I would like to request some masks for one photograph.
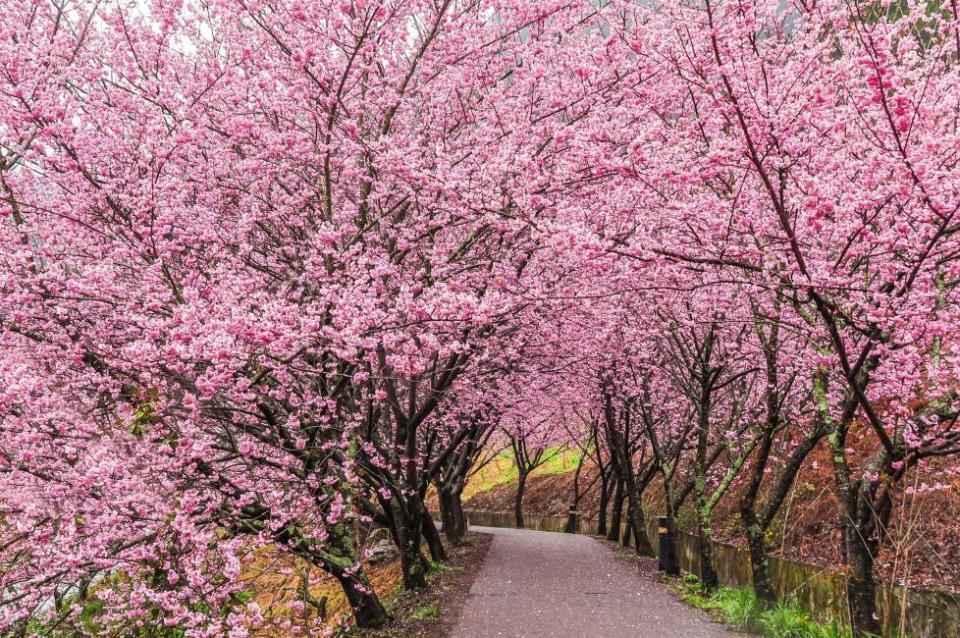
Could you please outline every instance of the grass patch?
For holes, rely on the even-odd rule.
[[[435,561],[427,557],[427,563],[429,568],[428,579],[436,578],[439,573],[448,572],[457,573],[459,568],[448,563],[440,561]]]
[[[707,591],[698,577],[690,573],[671,582],[670,586],[682,601],[690,605],[709,612],[721,621],[737,630],[774,638],[852,638],[851,630],[835,622],[821,623],[813,619],[806,611],[795,605],[779,604],[772,608],[765,608],[757,598],[752,589],[738,589],[723,587],[711,592]]]
[[[441,617],[442,613],[439,607],[435,605],[424,607],[413,612],[409,617],[414,620],[435,619]]]
[[[615,558],[619,560],[634,562],[637,558],[637,554],[621,547],[618,547],[615,551]],[[597,537],[605,540],[607,539],[604,537]]]
[[[470,478],[463,494],[464,501],[468,499],[475,494],[489,491],[500,485],[518,481],[518,474],[512,451],[508,450],[501,453],[482,469]],[[580,459],[581,454],[580,450],[572,450],[568,448],[552,447],[545,452],[545,456],[549,457],[547,461],[532,472],[530,476],[542,476],[574,471]]]

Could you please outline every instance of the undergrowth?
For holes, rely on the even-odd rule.
[[[441,610],[435,604],[430,606],[424,607],[413,612],[410,616],[413,619],[418,620],[439,618],[442,614]]]
[[[689,574],[674,582],[673,586],[681,600],[686,603],[709,612],[725,623],[738,630],[774,638],[852,638],[852,631],[836,622],[822,623],[816,621],[805,611],[796,606],[780,604],[771,608],[765,608],[751,589],[737,589],[722,587],[712,592],[707,590],[697,576]]]

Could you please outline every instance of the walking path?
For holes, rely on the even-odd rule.
[[[593,538],[580,535],[498,528],[471,527],[476,531],[493,534],[494,540],[463,609],[459,624],[452,634],[454,638],[730,638],[735,635],[714,623],[704,614],[679,602],[658,583],[654,563],[644,561],[638,570],[636,563],[617,559],[609,549]]]

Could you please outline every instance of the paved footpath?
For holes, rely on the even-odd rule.
[[[658,582],[653,561],[644,561],[638,570],[636,563],[618,559],[610,549],[591,537],[581,535],[497,528],[471,527],[474,531],[494,534],[495,538],[462,612],[459,624],[452,634],[454,638],[730,638],[735,635],[712,621],[703,613],[680,603]]]

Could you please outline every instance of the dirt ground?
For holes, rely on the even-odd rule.
[[[401,588],[402,572],[399,559],[377,565],[365,564],[364,568],[374,589],[395,621],[385,630],[362,632],[356,629],[347,635],[371,638],[441,637],[452,626],[489,546],[492,537],[486,534],[469,533],[465,547],[453,547],[446,544],[450,560],[431,575],[431,586],[428,591],[414,595],[403,592]],[[291,611],[291,602],[301,598],[303,578],[311,572],[311,567],[302,562],[266,548],[257,552],[245,563],[241,577],[263,612],[264,622],[250,632],[254,638],[289,638],[292,631],[304,632],[304,620]],[[310,594],[317,600],[325,599],[325,626],[338,632],[351,623],[351,611],[339,583],[332,577],[315,572],[316,583],[310,589]]]
[[[467,544],[463,547],[447,547],[450,561],[431,576],[430,587],[427,591],[419,593],[401,592],[394,596],[386,598],[386,607],[394,620],[387,628],[376,630],[355,630],[348,635],[363,638],[446,638],[457,624],[471,587],[478,573],[492,541],[493,535],[471,532],[467,536]]]

